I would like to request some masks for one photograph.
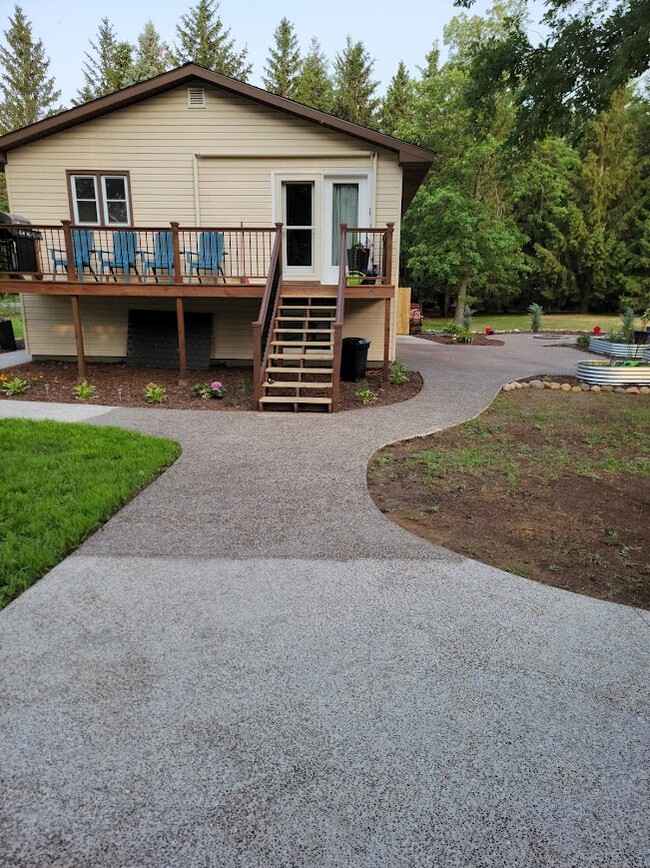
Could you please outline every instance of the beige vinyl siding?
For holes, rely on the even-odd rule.
[[[394,221],[393,280],[397,282],[402,171],[395,154],[215,88],[207,87],[207,109],[188,110],[186,86],[179,88],[10,151],[6,171],[11,209],[36,223],[56,224],[70,216],[66,171],[130,172],[134,226],[163,226],[176,219],[181,225],[268,226],[281,217],[277,178],[299,172],[315,177],[322,188],[323,177],[340,172],[372,172],[372,151],[376,151],[376,178],[369,178],[374,201],[373,225]],[[37,355],[75,355],[69,299],[31,296],[25,299],[25,326],[31,351]],[[134,300],[82,299],[86,351],[90,356],[120,357],[125,354],[127,312]],[[215,313],[214,340],[215,358],[251,358],[250,322],[258,316],[258,301],[226,299],[209,302],[213,311],[228,310],[227,326]],[[373,302],[358,309],[350,302],[345,322],[352,321],[351,332],[373,337],[372,358],[380,358],[383,332],[383,304]],[[195,167],[199,183],[199,212],[195,194]],[[390,355],[394,354],[394,313]],[[156,303],[139,299],[138,308]],[[317,238],[316,255],[320,263],[321,245]],[[319,201],[317,223],[322,221],[322,205]],[[358,317],[369,317],[366,325]]]
[[[85,354],[93,358],[125,358],[127,350],[128,309],[175,311],[175,300],[140,298],[101,298],[80,298],[80,304]],[[212,330],[211,358],[250,361],[252,357],[252,334],[251,323],[258,317],[260,299],[185,299],[186,312],[211,312],[213,317]],[[66,297],[24,295],[24,312],[29,334],[29,352],[35,356],[76,356],[76,347],[70,299]]]
[[[346,301],[343,337],[361,337],[371,341],[368,356],[369,361],[378,362],[383,360],[384,312],[384,300],[370,301],[360,300]]]

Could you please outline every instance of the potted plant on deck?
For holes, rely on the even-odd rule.
[[[368,269],[368,265],[371,249],[373,245],[372,241],[366,236],[364,243],[357,239],[347,251],[347,262],[349,270],[352,271],[367,273]]]

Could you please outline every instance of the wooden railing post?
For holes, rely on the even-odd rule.
[[[169,224],[171,225],[173,248],[173,269],[174,283],[178,285],[183,283],[180,251],[179,230],[179,222],[173,221]]]
[[[256,321],[253,325],[253,396],[254,404],[257,405],[262,395],[262,379],[263,375],[262,368],[262,349],[261,345],[262,339],[262,324]]]
[[[257,321],[252,323],[253,335],[253,399],[259,410],[259,402],[262,397],[262,385],[268,353],[268,347],[272,338],[272,333],[271,329],[276,315],[278,302],[281,292],[282,270],[282,223],[276,223],[276,235],[273,247],[266,284]],[[266,342],[264,333],[267,323],[269,330],[266,335]]]
[[[385,301],[384,324],[384,336],[383,359],[383,382],[389,382],[389,355],[390,341],[391,319],[391,299],[386,297]]]
[[[387,222],[386,239],[385,273],[385,279],[384,283],[387,285],[392,285],[392,272],[393,252],[393,248],[394,222]]]
[[[64,239],[64,245],[66,253],[68,280],[75,283],[78,279],[74,257],[74,248],[71,229],[71,221],[67,219],[62,220]]]
[[[344,316],[346,277],[347,223],[340,223],[339,273],[335,319],[333,326],[332,403],[332,412],[339,412],[340,381],[342,346],[342,332]]]

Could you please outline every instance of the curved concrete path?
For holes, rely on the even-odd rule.
[[[527,336],[510,336],[504,349],[441,346],[411,338],[400,342],[400,357],[425,375],[423,393],[405,404],[332,416],[109,410],[91,420],[175,437],[184,444],[181,459],[70,557],[0,614],[3,707],[0,721],[2,865],[131,866],[647,866],[647,729],[648,613],[553,590],[456,555],[405,533],[378,512],[366,494],[367,457],[384,443],[453,425],[484,410],[503,382],[525,374],[575,371],[576,353]]]

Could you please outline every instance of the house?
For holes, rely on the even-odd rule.
[[[203,367],[210,361],[254,365],[255,395],[261,406],[322,404],[324,409],[336,410],[342,337],[359,336],[371,340],[369,363],[387,370],[395,345],[395,293],[398,279],[400,220],[433,162],[432,152],[340,119],[192,64],[186,65],[0,137],[0,166],[5,170],[11,210],[31,221],[31,229],[12,229],[10,241],[0,247],[0,289],[13,292],[20,277],[27,349],[36,358],[78,359],[80,377],[87,359],[179,366],[181,379],[186,379],[188,367]],[[315,386],[303,385],[317,378],[327,397],[310,398]]]

